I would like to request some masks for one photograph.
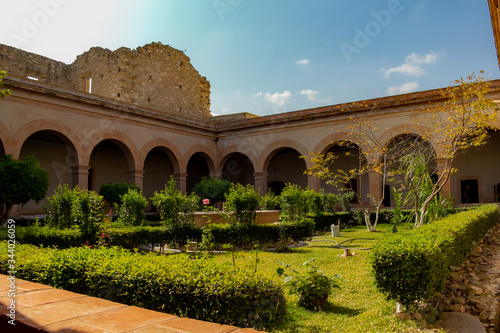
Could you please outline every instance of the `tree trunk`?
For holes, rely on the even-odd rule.
[[[370,212],[367,210],[362,210],[363,212],[365,223],[369,232],[374,232],[375,230],[376,229],[372,226],[370,216]]]
[[[2,203],[4,204],[0,204],[0,210],[2,222],[2,227],[6,227],[7,225],[10,213],[13,206],[13,204],[7,203]]]

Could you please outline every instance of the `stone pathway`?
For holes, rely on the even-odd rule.
[[[432,306],[442,312],[466,313],[478,317],[486,332],[491,333],[500,333],[500,225],[496,225],[489,233],[475,248],[470,257],[461,266],[454,270],[442,293],[437,295],[435,299],[432,303]]]

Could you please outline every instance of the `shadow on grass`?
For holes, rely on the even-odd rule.
[[[354,309],[347,307],[335,304],[328,302],[328,304],[327,308],[323,309],[322,312],[323,312],[331,314],[340,314],[345,315],[348,317],[354,317],[362,313],[362,311],[357,309]]]

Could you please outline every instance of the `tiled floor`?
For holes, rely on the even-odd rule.
[[[135,307],[58,289],[49,286],[16,279],[16,295],[15,299],[16,309],[16,323],[22,323],[34,329],[31,331],[66,333],[72,332],[79,333],[105,333],[126,332],[149,333],[236,333],[255,333],[259,331],[251,329],[245,329],[185,318],[180,318],[176,316]],[[2,322],[10,320],[7,316],[10,299],[8,295],[9,285],[8,276],[0,274],[0,313]],[[11,325],[12,332],[17,332],[16,327]],[[3,323],[1,327],[10,328]]]

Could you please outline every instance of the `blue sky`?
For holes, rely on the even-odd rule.
[[[483,69],[485,77],[500,78],[487,0],[211,0],[16,0],[2,3],[3,12],[0,42],[69,63],[92,46],[100,46],[114,50],[123,46],[135,48],[156,40],[186,52],[195,68],[211,82],[212,113],[217,114],[246,112],[265,115],[448,86],[451,81]]]

